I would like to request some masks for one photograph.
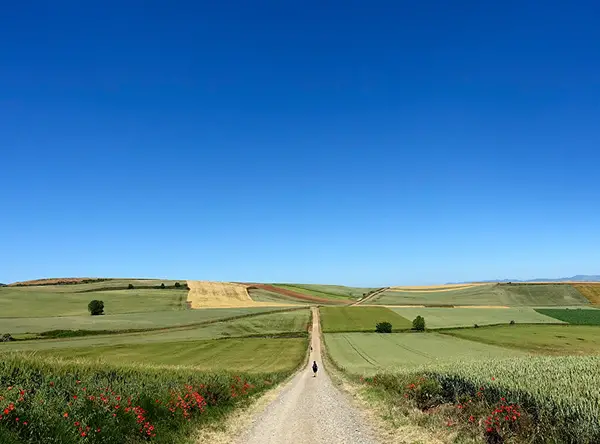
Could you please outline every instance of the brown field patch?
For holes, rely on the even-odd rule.
[[[280,303],[254,302],[249,296],[246,285],[234,283],[203,281],[186,281],[189,289],[187,300],[188,305],[193,309],[210,308],[260,307],[261,306],[291,306],[290,304]]]
[[[82,277],[78,278],[44,278],[40,279],[17,282],[12,283],[7,286],[26,286],[49,285],[56,285],[75,284],[85,282],[87,283],[92,282],[102,281],[109,280],[106,278],[97,278]]]
[[[249,288],[254,288],[261,289],[275,293],[276,293],[304,301],[316,303],[324,303],[333,304],[337,303],[341,304],[345,304],[348,302],[341,301],[337,301],[330,299],[320,298],[295,291],[266,284],[260,284],[255,283],[251,284],[247,284]]]
[[[589,300],[592,305],[600,305],[600,283],[580,283],[578,284],[572,284],[575,289],[581,293],[585,298]]]

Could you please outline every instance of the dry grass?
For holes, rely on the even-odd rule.
[[[189,289],[187,300],[192,309],[213,308],[257,307],[266,306],[294,306],[289,304],[270,302],[256,302],[251,299],[245,285],[232,283],[203,281],[186,281]]]
[[[389,291],[416,292],[420,292],[425,291],[433,293],[436,292],[444,292],[449,291],[462,290],[479,286],[487,284],[452,284],[450,285],[426,286],[398,286],[390,287]]]
[[[585,298],[589,300],[592,305],[600,305],[600,283],[584,283],[586,284],[580,283],[582,284],[572,284]]]

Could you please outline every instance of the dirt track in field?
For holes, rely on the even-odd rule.
[[[315,444],[319,443],[336,444],[375,444],[374,432],[356,408],[352,406],[347,396],[341,393],[332,383],[322,364],[321,355],[320,328],[318,309],[313,308],[312,344],[313,348],[308,366],[304,368],[289,382],[285,385],[275,400],[270,403],[263,412],[258,415],[248,429],[236,442],[240,444]],[[317,376],[313,378],[313,373],[310,367],[313,361],[317,361],[319,368]]]
[[[213,308],[259,307],[262,306],[292,306],[292,304],[264,302],[257,302],[252,300],[249,295],[246,286],[241,284],[222,282],[200,281],[186,281],[189,289],[187,300],[192,309]]]

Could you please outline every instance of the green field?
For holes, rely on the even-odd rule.
[[[369,301],[368,304],[383,305],[445,305],[449,306],[458,305],[510,306],[508,307],[529,306],[537,307],[544,306],[567,306],[590,305],[589,301],[571,285],[563,284],[491,284],[462,289],[443,291],[386,291]]]
[[[365,333],[329,333],[324,335],[327,352],[332,360],[340,367],[352,374],[372,374],[385,371],[393,371],[398,369],[442,362],[466,360],[477,360],[502,357],[522,356],[523,352],[461,339],[436,333],[409,333],[387,334]]]
[[[461,329],[444,331],[442,334],[483,343],[538,353],[547,354],[575,355],[594,354],[600,354],[600,328],[595,326],[563,325],[522,325],[485,327],[477,329]]]
[[[21,317],[44,317],[88,315],[87,304],[93,299],[98,299],[104,301],[106,314],[179,310],[187,309],[187,289],[157,289],[149,286],[160,284],[161,281],[129,281],[113,280],[86,284],[30,286],[18,287],[0,287],[0,318]],[[119,289],[129,284],[133,283],[134,289]],[[148,288],[141,288],[140,282],[144,282]],[[173,284],[169,281],[164,281],[166,285]],[[118,288],[110,290],[106,288]]]
[[[308,338],[287,338],[279,339],[249,338],[233,339],[173,342],[141,343],[129,343],[79,348],[56,348],[49,350],[40,350],[36,354],[39,358],[54,357],[69,360],[81,359],[118,364],[126,363],[133,364],[188,366],[202,372],[224,371],[254,373],[264,373],[290,371],[297,367],[304,358],[308,345]]]
[[[363,297],[363,295],[378,288],[347,287],[343,286],[329,285],[305,284],[273,284],[274,286],[289,290],[324,299],[345,300],[351,301],[359,299]]]
[[[421,384],[427,384],[430,394],[436,385],[441,390],[430,406],[445,404],[446,408],[437,420],[446,427],[448,423],[457,425],[453,442],[481,442],[481,426],[506,405],[518,405],[519,417],[505,417],[506,413],[500,415],[497,425],[507,418],[512,424],[510,430],[500,426],[496,429],[507,438],[498,442],[529,443],[600,443],[600,374],[596,370],[600,365],[600,357],[533,357],[529,356],[506,359],[474,360],[457,363],[447,363],[400,369],[395,374],[379,374],[369,383],[386,391],[389,397],[388,403],[399,404],[415,397]]]
[[[291,303],[289,304],[305,305],[309,304],[309,301],[302,301],[298,299],[278,293],[272,292],[267,290],[255,288],[250,288],[248,292],[250,296],[254,301],[260,302]]]
[[[224,308],[189,310],[147,312],[96,316],[84,315],[79,316],[16,318],[0,318],[0,334],[9,333],[13,335],[25,333],[37,333],[59,329],[72,330],[115,330],[163,328],[195,324],[233,317],[264,313],[281,310],[281,307],[250,307],[248,308]]]
[[[0,343],[0,352],[42,350],[68,348],[100,347],[133,344],[168,343],[220,338],[229,338],[243,336],[271,335],[276,336],[286,334],[305,335],[309,318],[309,309],[304,309],[278,313],[264,314],[226,321],[190,327],[172,328],[154,331],[76,337],[72,338],[19,341],[4,343]]]
[[[543,315],[548,316],[567,323],[577,325],[600,325],[600,309],[584,309],[586,310],[578,309],[536,309],[536,311]]]
[[[512,319],[517,323],[560,323],[563,321],[545,315],[535,309],[527,307],[505,308],[451,308],[427,307],[423,308],[409,307],[402,307],[400,308],[392,308],[393,311],[408,319],[413,319],[418,315],[423,316],[426,322],[426,327],[429,329],[473,326],[475,324],[481,325],[500,324],[509,324]]]
[[[321,307],[320,309],[322,331],[327,333],[340,332],[374,332],[376,324],[380,322],[386,321],[391,323],[395,331],[412,328],[412,322],[387,308],[383,307]]]

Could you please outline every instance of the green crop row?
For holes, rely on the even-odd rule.
[[[378,375],[373,379],[389,391],[400,393],[405,389],[407,381],[419,375],[439,383],[442,403],[458,403],[465,399],[480,399],[492,405],[502,400],[505,406],[514,406],[530,418],[531,424],[527,431],[528,442],[543,443],[587,443],[600,442],[600,374],[596,371],[600,366],[600,357],[531,357],[506,360],[484,360],[424,367],[418,371],[407,369],[398,373]]]
[[[152,442],[173,443],[188,443],[193,427],[222,418],[224,413],[283,379],[289,372],[262,374],[200,373],[192,369],[173,367],[166,368],[137,366],[126,367],[82,362],[71,362],[5,355],[0,363],[0,440],[3,444],[46,443],[101,443],[112,444]]]

